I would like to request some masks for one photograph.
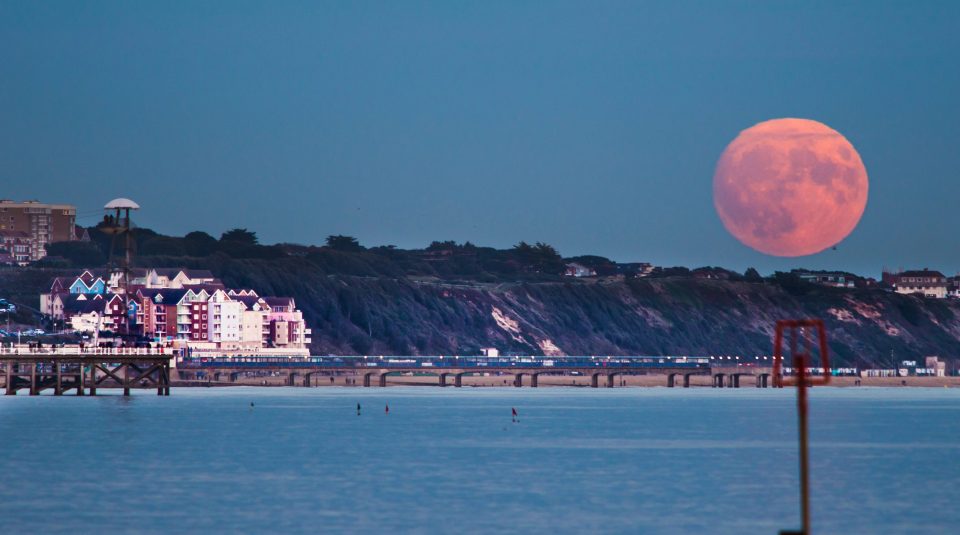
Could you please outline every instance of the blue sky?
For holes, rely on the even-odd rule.
[[[349,233],[368,245],[424,246],[437,238],[504,247],[522,240],[548,242],[567,255],[594,253],[625,261],[647,261],[666,265],[756,267],[763,272],[794,267],[833,268],[878,274],[882,266],[933,267],[952,274],[960,270],[960,249],[952,236],[959,223],[960,146],[960,10],[957,3],[875,2],[178,2],[0,3],[0,197],[75,203],[91,225],[105,201],[127,195],[142,204],[139,223],[173,235],[199,229],[215,234],[236,226],[252,228],[267,242],[321,243],[327,234]],[[860,226],[835,250],[795,260],[769,257],[746,248],[726,233],[713,207],[711,180],[718,156],[741,129],[774,117],[803,117],[823,122],[845,135],[859,151],[870,177],[870,197]]]

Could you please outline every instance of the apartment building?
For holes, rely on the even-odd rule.
[[[32,253],[32,245],[31,240],[28,234],[22,231],[18,231],[0,230],[0,264],[13,264],[23,266],[27,265],[31,261]]]
[[[0,200],[0,232],[22,232],[26,234],[30,247],[30,261],[41,260],[46,254],[46,246],[51,243],[63,241],[72,241],[76,239],[75,225],[76,221],[76,206],[61,204],[49,204],[33,201],[15,202],[11,200]]]

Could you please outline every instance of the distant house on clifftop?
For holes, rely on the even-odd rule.
[[[939,298],[945,298],[948,293],[948,280],[941,272],[925,268],[921,270],[910,270],[897,273],[883,272],[883,282],[893,287],[897,294],[919,294],[926,297]]]
[[[564,274],[570,277],[593,277],[597,275],[596,270],[578,263],[567,263]]]

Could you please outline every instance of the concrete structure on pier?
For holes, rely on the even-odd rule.
[[[756,388],[766,388],[771,386],[771,379],[773,372],[772,367],[732,366],[725,367],[711,367],[711,374],[713,378],[713,387],[720,388],[726,387],[731,388],[740,388],[741,378],[746,377],[750,377],[754,378]],[[689,378],[685,376],[684,387],[689,387]]]

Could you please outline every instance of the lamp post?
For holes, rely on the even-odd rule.
[[[99,312],[94,312],[94,316],[95,320],[94,325],[94,345],[93,343],[94,349],[99,348],[99,340],[100,320],[100,316]]]

